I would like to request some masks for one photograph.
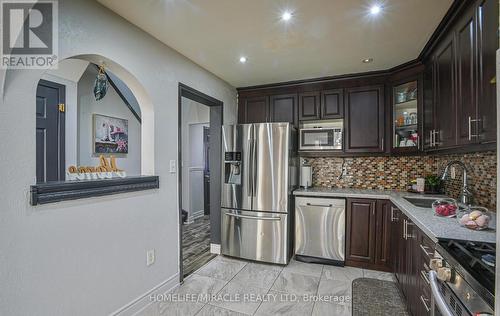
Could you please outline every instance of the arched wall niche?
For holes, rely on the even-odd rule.
[[[104,64],[105,68],[109,70],[121,79],[133,93],[140,107],[141,113],[141,175],[155,175],[154,152],[154,108],[152,100],[144,87],[136,77],[122,65],[115,61],[99,54],[82,54],[67,57],[61,60],[72,59],[84,60],[97,65]],[[9,69],[0,71],[0,92],[3,101],[9,93],[9,87],[13,87],[19,84],[18,80],[25,82],[32,82],[31,90],[33,110],[35,109],[35,95],[38,82],[42,77],[46,70],[17,70]],[[36,128],[33,126],[32,131]]]

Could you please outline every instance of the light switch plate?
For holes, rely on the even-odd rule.
[[[149,250],[148,250],[146,254],[147,258],[146,262],[147,266],[148,266],[152,265],[155,261],[155,250],[153,249]]]
[[[176,173],[176,160],[170,160],[169,169],[170,173]]]

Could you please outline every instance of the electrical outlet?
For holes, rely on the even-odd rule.
[[[456,177],[456,168],[453,166],[451,166],[450,175],[451,179],[455,179]]]
[[[146,262],[147,266],[148,266],[152,265],[155,261],[155,250],[153,249],[149,250],[148,250],[146,254],[147,258]]]
[[[170,173],[176,173],[176,160],[170,160],[170,166],[169,164]]]

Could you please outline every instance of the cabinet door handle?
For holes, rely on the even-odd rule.
[[[395,208],[391,206],[391,222],[395,222],[399,221],[399,218],[398,218],[394,216],[394,211],[396,210]]]
[[[403,221],[403,239],[407,240],[406,229],[407,231],[407,222],[405,218]]]
[[[408,231],[408,226],[414,226],[414,224],[410,222],[407,221],[406,224],[406,236],[408,240],[408,238],[412,239],[416,238],[416,236],[412,234],[411,235]]]
[[[427,272],[423,270],[422,271],[421,269],[420,274],[422,278],[426,283],[428,285],[430,285],[430,281],[427,276]]]
[[[427,304],[426,301],[428,301],[428,299],[425,299],[422,294],[420,297],[421,302],[423,303],[424,307],[428,313],[429,311],[430,313],[430,308]]]
[[[478,122],[481,120],[479,119],[472,119],[470,115],[468,118],[468,140],[471,141],[473,137],[479,137],[479,134],[472,134],[472,122]],[[477,125],[476,126],[477,128]]]
[[[430,129],[429,134],[430,139],[429,141],[430,145],[428,146],[433,147],[433,131],[431,130]]]
[[[417,150],[420,150],[420,135],[417,135]]]
[[[468,118],[468,140],[471,141],[472,137],[472,120],[470,115]]]
[[[432,251],[431,253],[427,252],[427,250],[429,247],[424,246],[421,244],[419,245],[422,251],[430,258],[434,257],[433,256],[433,255]]]

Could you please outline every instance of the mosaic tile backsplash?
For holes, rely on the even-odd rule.
[[[418,177],[424,177],[431,174],[441,175],[447,163],[453,160],[459,160],[465,163],[468,168],[468,178],[469,188],[474,193],[475,203],[496,212],[496,171],[497,163],[495,151],[477,153],[444,155],[436,156],[432,155],[426,156],[384,157],[364,157],[344,158],[330,157],[305,159],[313,166],[313,186],[319,186],[341,188],[377,189],[396,190],[406,190],[410,182]],[[462,170],[457,165],[455,179],[447,178],[444,185],[444,194],[458,199],[462,186]],[[343,165],[344,171],[343,176],[339,179]]]

